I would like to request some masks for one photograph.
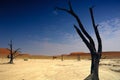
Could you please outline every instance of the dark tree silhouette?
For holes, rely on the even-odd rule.
[[[89,50],[91,54],[91,68],[90,75],[83,80],[99,80],[99,73],[98,75],[99,71],[99,62],[101,57],[102,49],[102,42],[101,38],[99,34],[98,27],[98,25],[96,25],[94,20],[93,11],[93,9],[92,11],[93,7],[89,8],[91,18],[93,27],[94,29],[95,34],[97,39],[98,45],[97,49],[96,49],[94,40],[93,39],[90,35],[89,33],[88,35],[88,33],[85,29],[83,25],[84,24],[82,24],[80,19],[74,11],[70,2],[69,0],[68,5],[69,3],[69,9],[62,8],[56,7],[57,10],[61,10],[66,12],[73,16],[76,20],[79,26],[79,29],[75,24],[74,27],[75,29],[85,44]]]
[[[64,55],[62,53],[61,57],[61,61],[65,60],[64,59]]]
[[[56,56],[53,56],[53,60],[57,58]]]
[[[7,49],[11,52],[10,53],[8,56],[9,60],[10,59],[9,63],[12,64],[13,64],[14,57],[15,59],[19,54],[18,53],[20,49],[21,48],[19,48],[15,50],[13,50],[13,47],[12,40],[11,40],[9,45],[10,49]]]
[[[77,58],[77,60],[80,61],[80,55],[78,53]]]

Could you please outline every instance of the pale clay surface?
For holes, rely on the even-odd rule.
[[[75,60],[67,60],[63,61],[59,60],[48,60],[34,59],[30,59],[27,61],[22,60],[24,59],[17,59],[13,62],[16,64],[3,64],[3,62],[7,62],[7,60],[3,60],[5,59],[1,60],[0,65],[0,80],[84,80],[84,78],[85,78],[89,75],[90,69],[90,60],[83,60],[79,61]],[[120,72],[115,72],[110,70],[109,67],[110,66],[100,66],[99,71],[100,69],[100,80],[120,80]],[[110,63],[111,60],[106,60],[108,61],[101,61],[102,63],[106,62],[104,63]]]

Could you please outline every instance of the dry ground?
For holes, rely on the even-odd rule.
[[[7,60],[6,59],[2,59],[1,61],[0,59],[0,80],[84,80],[85,76],[86,78],[90,71],[90,60],[83,60],[79,61],[75,60],[67,60],[63,61],[59,60],[51,60],[35,59],[30,59],[27,61],[22,60],[24,59],[17,59],[13,62],[15,62],[15,64],[2,64],[7,62]],[[100,63],[100,80],[120,80],[120,74],[119,69],[120,71],[120,66],[117,64],[120,64],[120,59],[116,60],[102,60]]]

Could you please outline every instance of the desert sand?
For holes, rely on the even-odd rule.
[[[66,60],[64,61],[58,60],[36,59],[30,59],[27,61],[22,60],[24,59],[18,59],[14,60],[14,64],[7,64],[5,63],[9,60],[3,59],[1,60],[0,61],[0,80],[83,80],[89,75],[90,69],[90,60],[83,60],[79,61],[75,60]],[[120,80],[120,74],[119,69],[120,71],[120,66],[114,64],[120,64],[120,59],[115,60],[111,60],[107,59],[108,60],[101,60],[100,63],[100,69],[99,67],[100,80]],[[114,71],[117,69],[119,71]]]

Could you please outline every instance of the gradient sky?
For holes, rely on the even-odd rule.
[[[67,0],[0,0],[0,47],[4,48],[8,48],[8,44],[10,40],[13,40],[13,44],[15,49],[17,48],[21,48],[21,52],[25,53],[38,54],[51,55],[58,54],[62,54],[79,51],[80,52],[89,52],[88,50],[76,32],[73,27],[73,24],[77,24],[74,18],[70,15],[69,14],[62,11],[56,11],[53,9],[57,6],[65,8],[68,8],[68,5]],[[95,6],[94,10],[94,14],[96,22],[96,23],[100,25],[99,28],[103,42],[103,51],[120,51],[120,0],[71,0],[72,5],[74,10],[79,16],[82,22],[86,29],[91,35],[94,39],[95,37],[92,29],[91,19],[90,21],[89,7],[93,5]]]

